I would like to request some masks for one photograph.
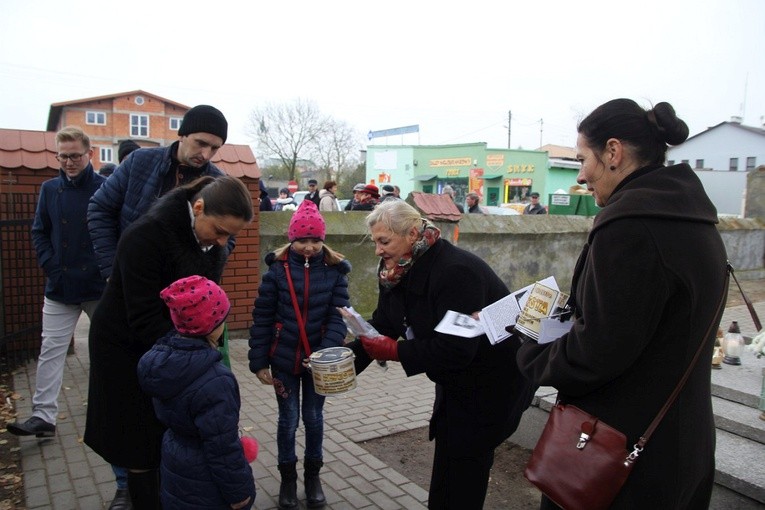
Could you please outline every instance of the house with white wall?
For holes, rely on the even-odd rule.
[[[742,214],[743,200],[746,189],[746,175],[760,165],[765,164],[765,126],[755,127],[742,125],[740,117],[733,117],[730,121],[722,122],[689,138],[683,144],[669,149],[667,153],[667,165],[685,162],[695,169],[705,188],[720,214]]]

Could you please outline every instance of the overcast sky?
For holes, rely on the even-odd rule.
[[[644,106],[665,100],[673,104],[694,135],[737,114],[750,126],[763,126],[765,113],[765,0],[527,1],[472,0],[304,1],[153,1],[3,0],[0,21],[0,128],[45,130],[50,104],[140,89],[189,106],[205,103],[219,107],[229,119],[229,143],[251,143],[246,130],[250,111],[261,105],[301,99],[314,101],[320,110],[355,127],[362,136],[371,131],[420,124],[420,134],[374,139],[373,143],[435,144],[485,142],[491,147],[508,147],[507,111],[512,111],[511,146],[532,149],[547,143],[574,146],[577,121],[601,103],[616,97],[631,97]]]

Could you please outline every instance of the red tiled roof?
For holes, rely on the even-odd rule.
[[[59,164],[55,158],[56,152],[55,133],[50,131],[38,131],[7,129],[0,128],[0,167],[6,169],[25,168],[33,170],[48,169],[59,170]],[[236,177],[260,178],[261,173],[251,148],[247,145],[224,144],[211,160],[227,174]]]
[[[0,167],[8,169],[25,168],[36,170],[49,168],[55,170],[59,169],[59,164],[55,157],[56,153],[55,132],[8,129],[0,129]]]
[[[248,145],[224,144],[212,159],[212,162],[227,174],[236,177],[261,178],[261,172],[258,166],[254,155],[251,149]]]
[[[462,216],[452,199],[447,195],[439,195],[413,191],[411,194],[414,202],[414,206],[419,209],[422,215],[431,220],[459,222]]]

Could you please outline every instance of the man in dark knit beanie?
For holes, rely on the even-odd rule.
[[[101,186],[91,199],[88,210],[88,225],[102,276],[110,278],[113,259],[120,234],[134,221],[149,209],[156,199],[178,186],[187,184],[202,176],[210,175],[215,177],[222,176],[223,172],[210,161],[227,139],[228,122],[220,110],[208,105],[198,105],[186,111],[178,131],[179,139],[168,147],[142,148],[123,161],[108,180],[109,186]],[[235,239],[231,238],[228,247],[232,251]]]
[[[140,147],[136,142],[131,139],[127,139],[120,142],[118,148],[118,163],[122,163],[123,160],[132,152]]]
[[[186,136],[195,133],[208,133],[220,137],[222,142],[225,143],[227,136],[227,121],[221,112],[217,109],[208,105],[198,105],[189,110],[185,115],[178,131],[178,136]]]

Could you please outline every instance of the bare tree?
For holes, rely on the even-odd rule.
[[[358,162],[357,156],[362,146],[360,142],[360,134],[346,122],[329,118],[325,128],[313,143],[312,152],[314,161],[321,169],[326,170],[329,179],[337,181],[342,172],[351,171]]]
[[[253,110],[250,115],[250,124],[247,128],[247,132],[257,142],[259,153],[280,159],[288,172],[290,180],[296,180],[296,168],[298,159],[308,159],[317,139],[321,137],[325,130],[329,120],[321,113],[313,102],[299,99],[287,103],[269,104]]]

